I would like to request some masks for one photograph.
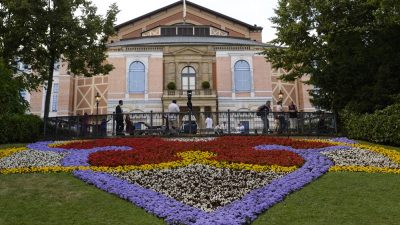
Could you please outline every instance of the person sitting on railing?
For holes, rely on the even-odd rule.
[[[100,128],[101,132],[101,136],[107,136],[107,123],[111,120],[106,120],[106,118],[103,118],[101,122]]]
[[[131,135],[135,132],[134,131],[135,127],[134,127],[129,115],[126,115],[125,119],[126,127],[126,133],[127,133]]]
[[[219,124],[217,124],[214,129],[214,133],[218,135],[219,135],[223,134],[223,130],[221,125]]]

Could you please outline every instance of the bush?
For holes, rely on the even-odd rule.
[[[365,140],[377,143],[388,144],[400,146],[400,104],[396,104],[386,108],[382,110],[379,110],[372,114],[365,114],[363,115],[347,112],[346,111],[341,114],[343,121],[344,129],[348,137],[356,139]]]
[[[6,115],[0,115],[0,144],[5,143],[23,143],[34,142],[41,138],[42,136],[43,121],[37,116],[32,115],[18,114],[10,114]]]
[[[202,88],[205,89],[209,89],[210,87],[210,83],[207,81],[203,81],[202,84]]]
[[[167,85],[167,89],[170,90],[176,90],[176,84],[173,82],[169,82]]]

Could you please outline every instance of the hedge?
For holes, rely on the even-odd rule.
[[[0,144],[7,143],[27,143],[36,141],[42,137],[43,122],[38,116],[21,114],[11,114],[7,115],[0,115]]]
[[[385,144],[389,144],[393,145],[400,146],[400,104],[396,104],[386,108],[382,110],[377,111],[372,114],[363,114],[363,115],[346,112],[342,113],[342,119],[345,131],[348,137],[356,139],[364,140],[377,143]]]

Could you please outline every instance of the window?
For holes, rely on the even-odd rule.
[[[240,60],[235,63],[234,69],[235,89],[236,91],[241,92],[247,92],[251,91],[251,78],[250,67],[248,62],[243,60]]]
[[[195,36],[210,36],[210,28],[208,27],[195,27]]]
[[[60,84],[56,83],[54,84],[53,85],[52,103],[52,112],[57,112],[58,110],[58,97],[59,89],[59,85]]]
[[[195,80],[196,72],[194,68],[189,66],[188,67],[184,67],[182,71],[182,90],[195,90]]]
[[[178,35],[181,36],[193,36],[193,27],[189,26],[190,27],[178,27]]]
[[[166,28],[161,28],[161,36],[176,36],[176,27],[164,27]]]
[[[129,68],[129,74],[128,78],[129,82],[129,93],[144,93],[145,89],[145,68],[144,64],[138,61],[132,62]]]

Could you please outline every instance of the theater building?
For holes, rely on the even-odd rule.
[[[284,70],[274,70],[260,53],[263,49],[272,47],[262,42],[262,27],[248,24],[191,2],[179,1],[116,26],[117,35],[109,40],[107,61],[116,67],[109,75],[86,78],[77,75],[73,76],[67,73],[65,63],[56,67],[50,116],[81,115],[86,112],[91,115],[96,113],[95,96],[98,92],[101,98],[99,105],[99,114],[112,113],[119,100],[124,100],[123,112],[158,112],[167,111],[168,104],[175,98],[183,111],[187,110],[187,90],[192,90],[193,109],[198,112],[219,111],[245,111],[254,110],[269,99],[275,106],[278,99],[278,93],[283,92],[283,105],[287,107],[292,100],[298,107],[299,111],[315,111],[309,102],[308,87],[300,81],[290,82],[283,82],[278,79]],[[44,91],[26,95],[31,104],[31,113],[43,115]]]

